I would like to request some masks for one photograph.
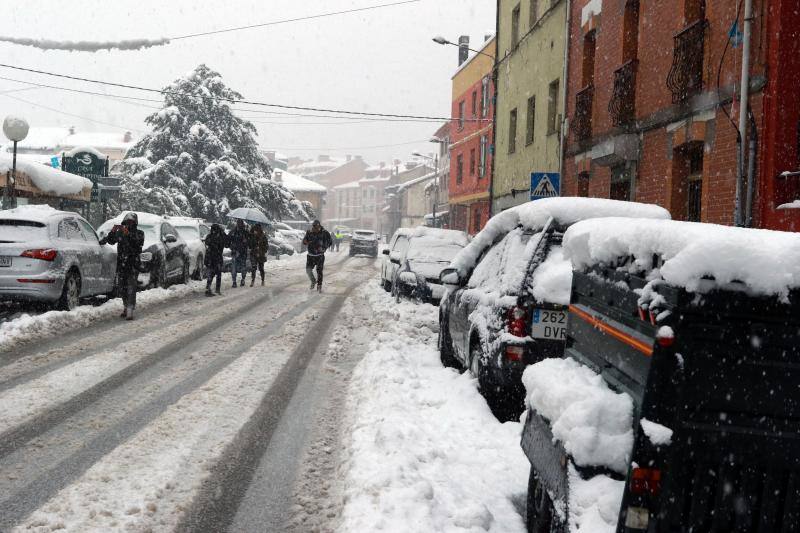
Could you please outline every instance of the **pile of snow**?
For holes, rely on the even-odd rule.
[[[528,463],[519,445],[521,427],[519,423],[500,423],[492,415],[469,373],[460,374],[441,365],[435,344],[438,324],[436,307],[401,301],[398,305],[374,282],[364,289],[378,333],[353,375],[348,404],[353,424],[351,441],[347,450],[343,516],[339,531],[346,532],[402,531],[460,531],[523,532],[525,527],[511,500],[522,500],[527,489]]]
[[[547,359],[528,367],[523,374],[523,380],[527,393],[527,405],[549,421],[555,439],[561,442],[578,466],[604,466],[623,474],[627,472],[633,443],[633,402],[629,395],[612,391],[601,376],[571,358],[563,359]]]
[[[774,296],[786,299],[790,290],[800,287],[800,235],[794,233],[722,226],[710,224],[661,220],[635,220],[616,218],[590,220],[576,224],[567,231],[564,238],[565,253],[577,270],[594,265],[614,263],[621,258],[632,257],[635,261],[631,267],[641,272],[650,272],[654,254],[662,258],[663,264],[651,277],[692,292],[705,292],[714,288],[743,288],[752,294]]]
[[[673,430],[667,427],[642,417],[640,424],[644,433],[653,444],[657,446],[666,446],[670,445],[672,440]]]
[[[483,252],[499,238],[518,226],[528,230],[537,231],[541,230],[551,218],[560,226],[567,226],[586,219],[613,216],[637,218],[670,219],[669,211],[655,205],[605,199],[574,197],[556,197],[533,201],[504,211],[492,217],[481,232],[476,235],[471,242],[452,262],[451,266],[457,269],[462,277],[467,275]]]
[[[17,159],[17,172],[26,174],[37,188],[44,192],[59,196],[74,195],[82,193],[86,189],[91,189],[93,183],[84,177],[62,171],[30,160]],[[0,154],[0,173],[5,174],[11,171],[14,160],[7,154]]]
[[[544,262],[536,269],[531,279],[529,290],[537,301],[566,305],[570,303],[572,276],[572,263],[566,259],[560,246],[553,246]]]

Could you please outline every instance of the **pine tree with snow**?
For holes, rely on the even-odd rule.
[[[271,169],[265,157],[259,152],[255,137],[257,133],[253,124],[234,115],[231,105],[244,97],[224,85],[220,74],[201,64],[187,76],[180,78],[164,89],[164,107],[145,119],[153,130],[130,149],[125,159],[115,166],[114,173],[122,177],[121,208],[171,215],[192,216],[223,223],[227,212],[238,207],[258,207],[273,219],[292,218],[309,219],[308,204],[296,199],[290,191],[270,179]]]

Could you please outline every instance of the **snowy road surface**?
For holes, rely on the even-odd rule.
[[[205,298],[202,283],[144,292],[137,321],[120,321],[118,300],[72,312],[19,316],[0,324],[0,531],[291,531],[521,531],[527,464],[519,448],[519,423],[497,423],[476,390],[474,380],[441,366],[436,351],[436,308],[404,302],[398,306],[378,287],[376,260],[339,254],[328,257],[325,293],[309,292],[303,255],[268,264],[268,286],[232,290],[225,282],[222,297]]]

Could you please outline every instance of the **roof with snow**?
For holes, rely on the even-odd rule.
[[[345,189],[352,189],[359,188],[361,180],[357,180],[355,181],[349,182],[333,187],[334,190]]]
[[[704,292],[716,288],[743,290],[751,294],[786,298],[791,290],[800,288],[800,234],[796,233],[666,220],[636,220],[616,218],[607,218],[577,223],[566,232],[564,239],[564,250],[576,268],[617,262],[621,258],[633,257],[635,263],[625,268],[652,271],[654,255],[660,257],[663,262],[656,274],[669,284],[694,292]]]
[[[25,151],[48,151],[55,152],[80,146],[93,147],[100,150],[104,149],[126,150],[136,143],[132,136],[126,141],[126,132],[83,132],[71,133],[70,128],[62,127],[31,127],[25,140],[18,142],[18,150]],[[5,151],[11,151],[11,143],[7,143],[4,147]]]
[[[421,183],[432,179],[437,176],[436,171],[405,182],[398,184],[395,192],[401,192],[409,188]]]
[[[0,218],[8,220],[22,220],[38,222],[45,222],[51,217],[56,215],[65,214],[75,215],[72,212],[68,213],[57,210],[46,204],[40,205],[25,205],[17,207],[13,209],[5,210],[0,210]]]
[[[289,190],[293,192],[318,192],[323,193],[327,192],[326,187],[290,172],[281,170],[274,170],[271,178],[277,183],[281,183],[283,185]]]
[[[79,195],[86,189],[91,189],[93,183],[84,177],[62,171],[42,163],[23,158],[17,158],[17,170],[27,175],[35,187],[44,192],[58,196]],[[6,154],[0,154],[0,173],[4,174],[12,169],[13,159]]]

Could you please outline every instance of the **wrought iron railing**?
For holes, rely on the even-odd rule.
[[[609,103],[608,109],[615,127],[628,124],[635,119],[636,72],[637,74],[638,60],[634,59],[626,63],[614,72],[614,80],[613,93]]]
[[[699,19],[674,36],[674,45],[673,62],[667,78],[667,85],[672,93],[674,103],[683,102],[688,98],[699,93],[702,89],[703,83],[703,69],[705,34],[708,27],[708,21],[704,19]]]
[[[580,141],[585,140],[590,138],[592,133],[592,116],[593,94],[593,85],[590,84],[579,91],[576,95],[576,102],[575,113],[572,126],[576,140]]]

